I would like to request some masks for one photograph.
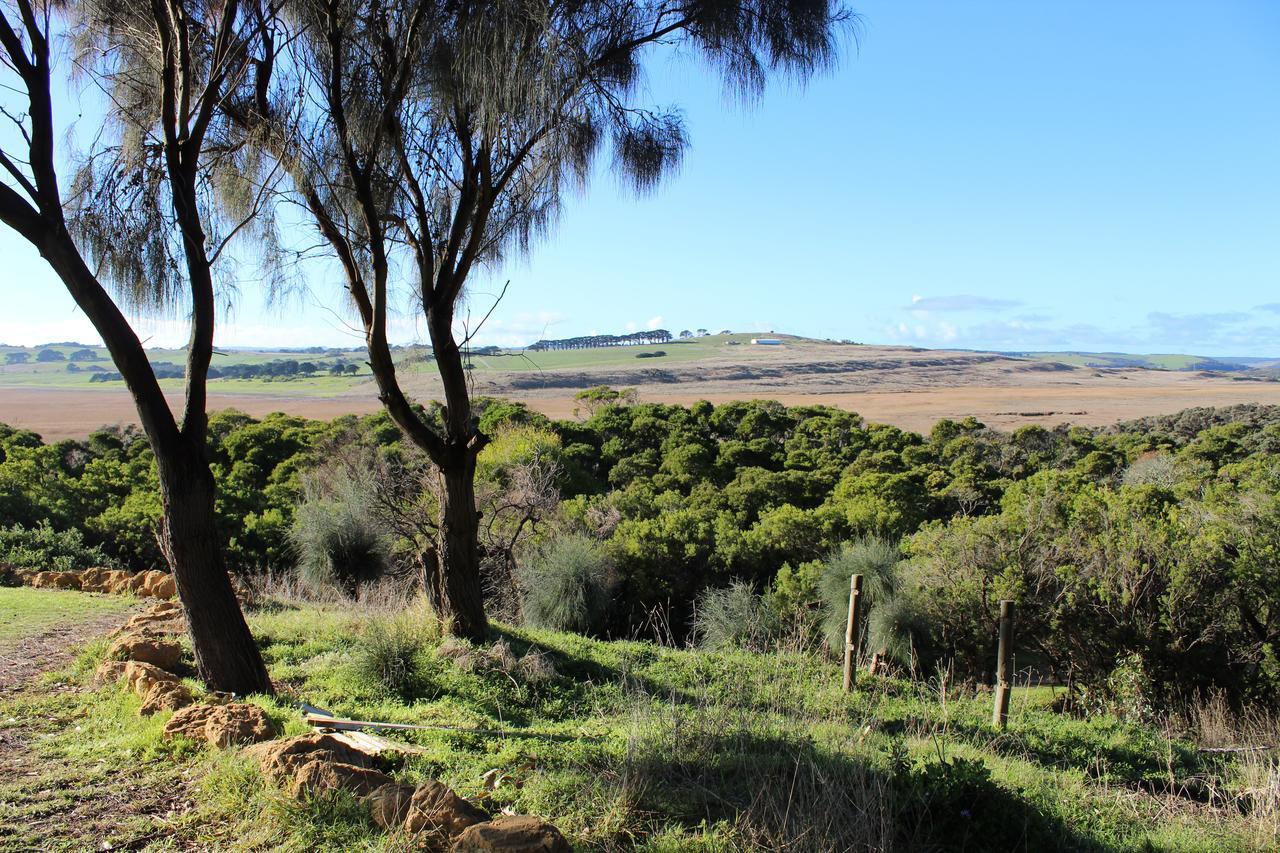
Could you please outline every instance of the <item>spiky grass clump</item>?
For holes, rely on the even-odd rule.
[[[823,635],[831,648],[842,648],[847,623],[850,592],[850,580],[853,575],[863,575],[861,609],[870,618],[862,620],[863,625],[878,624],[885,628],[898,624],[900,619],[880,619],[871,615],[894,599],[897,593],[896,567],[900,558],[898,546],[877,536],[845,543],[827,559],[819,581],[819,594],[822,602],[823,618]],[[876,648],[897,644],[889,638],[863,635]]]
[[[390,563],[390,549],[387,539],[370,515],[361,494],[353,490],[340,492],[331,497],[309,497],[298,506],[289,535],[298,556],[298,580],[312,590],[336,588],[352,597],[362,585],[377,580],[388,571]]]
[[[358,640],[353,660],[354,670],[357,680],[374,691],[408,699],[420,693],[428,680],[427,653],[440,639],[439,625],[434,619],[423,614],[410,612],[394,618],[372,619]]]
[[[522,612],[524,622],[533,627],[589,633],[600,629],[613,598],[617,583],[611,560],[598,543],[588,537],[577,535],[566,535],[553,540],[541,549],[519,572],[519,580],[523,591]]]
[[[743,581],[734,581],[728,587],[707,589],[699,596],[694,618],[694,633],[699,646],[707,649],[738,648],[756,651],[764,651],[778,635],[779,621],[768,604],[754,589],[750,583]]]

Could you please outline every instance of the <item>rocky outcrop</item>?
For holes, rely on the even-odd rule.
[[[247,755],[257,761],[264,775],[277,783],[293,777],[305,764],[317,759],[363,767],[371,767],[371,759],[368,754],[356,749],[333,735],[316,732],[309,734],[258,744],[246,750]]]
[[[301,797],[306,794],[317,794],[330,793],[341,789],[350,791],[361,796],[367,796],[393,783],[393,779],[386,774],[371,768],[320,758],[315,758],[302,765],[292,777],[290,788],[293,797]]]
[[[455,853],[479,853],[483,852],[504,853],[571,853],[571,847],[561,833],[554,825],[530,816],[502,816],[490,821],[476,824],[469,827],[459,834],[450,849]]]
[[[415,789],[412,787],[393,782],[376,789],[365,798],[373,819],[379,826],[389,829],[396,829],[402,826],[407,816]]]
[[[420,785],[413,793],[403,825],[404,830],[410,834],[427,833],[452,839],[468,827],[489,820],[489,815],[458,795],[444,784],[433,780]]]
[[[151,664],[161,669],[170,670],[178,665],[182,656],[182,647],[175,641],[146,629],[137,629],[116,638],[108,650],[108,657],[117,660],[136,661]]]
[[[223,705],[201,704],[187,706],[176,712],[163,729],[167,736],[180,736],[207,743],[220,748],[266,741],[275,735],[275,726],[260,707],[247,703],[231,703]]]
[[[176,582],[170,573],[154,570],[133,573],[120,570],[96,567],[77,571],[45,571],[13,570],[10,575],[19,583],[38,588],[56,588],[108,594],[129,594],[166,600],[176,598]]]
[[[245,754],[257,762],[264,775],[297,797],[343,789],[360,796],[369,808],[373,820],[381,827],[419,837],[433,849],[500,851],[507,853],[566,853],[571,849],[556,827],[532,816],[504,816],[493,819],[482,808],[463,798],[442,782],[430,780],[414,788],[399,783],[373,766],[373,758],[335,734],[316,733],[260,743],[245,749]],[[178,714],[193,714],[192,708]]]

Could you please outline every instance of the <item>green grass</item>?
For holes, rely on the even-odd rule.
[[[746,361],[775,357],[780,353],[815,346],[822,342],[786,336],[784,348],[752,347],[749,340],[759,334],[743,333],[672,341],[662,345],[537,352],[510,349],[500,355],[472,356],[471,368],[479,373],[506,372],[520,373],[598,368],[660,368],[668,364],[687,364],[723,356]],[[119,382],[91,383],[89,372],[67,372],[67,362],[35,363],[36,348],[0,347],[0,387],[107,389],[123,387]],[[341,354],[339,360],[361,364],[362,374],[340,377],[323,374],[285,379],[211,379],[210,390],[226,393],[286,393],[290,395],[319,396],[340,394],[370,381],[363,352]],[[326,355],[244,350],[232,350],[218,355],[213,366],[262,363],[282,359],[317,362],[324,370],[335,358]],[[435,374],[435,364],[422,358],[430,350],[409,348],[396,354],[402,375]],[[152,361],[182,363],[186,356],[182,350],[147,350]],[[3,363],[8,352],[16,350],[28,351],[32,362],[11,366]],[[180,379],[162,380],[165,390],[177,391],[183,387]],[[636,359],[637,354],[662,350],[666,356],[648,359]],[[116,371],[109,358],[95,363],[109,371]],[[75,348],[53,347],[67,354]]]
[[[1237,808],[1216,806],[1180,791],[1203,791],[1205,779],[1227,791],[1234,777],[1226,759],[1208,759],[1156,729],[1103,716],[1076,718],[1054,712],[1052,689],[1017,690],[1008,731],[990,728],[990,698],[908,681],[861,676],[854,694],[843,694],[836,661],[800,654],[678,650],[641,642],[605,642],[565,633],[496,628],[493,642],[479,648],[440,638],[428,616],[418,609],[395,617],[362,614],[345,607],[277,602],[249,617],[282,695],[264,704],[290,734],[305,730],[294,704],[302,700],[351,717],[440,726],[437,730],[395,735],[417,751],[385,756],[382,767],[408,785],[437,778],[489,807],[539,815],[558,824],[581,850],[863,849],[863,844],[901,849],[1170,850],[1270,850],[1276,841]],[[238,756],[159,740],[159,724],[133,716],[138,700],[114,688],[101,691],[0,700],[0,718],[56,718],[63,734],[39,740],[39,760],[74,787],[80,771],[108,779],[112,770],[159,784],[180,777],[192,805],[164,822],[167,843],[229,849],[397,850],[402,842],[377,830],[358,803],[345,796],[293,804]],[[386,685],[361,662],[377,622],[421,622],[412,691]],[[11,779],[0,786],[0,827],[38,806],[42,783]],[[92,670],[92,649],[70,677],[73,681]],[[490,792],[482,778],[495,769],[503,781]],[[141,817],[131,831],[146,836]]]
[[[1110,368],[1137,367],[1173,371],[1199,369],[1200,365],[1216,360],[1210,358],[1187,354],[1141,354],[1066,352],[1028,352],[1020,355],[1037,360],[1067,364],[1081,367]]]
[[[133,599],[121,597],[93,596],[71,591],[34,589],[26,587],[0,587],[0,647],[7,646],[24,637],[35,635],[63,623],[85,621],[97,615],[125,611],[133,604]]]

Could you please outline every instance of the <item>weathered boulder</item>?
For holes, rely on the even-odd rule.
[[[372,818],[378,825],[388,829],[400,828],[408,814],[412,797],[414,793],[414,788],[393,782],[371,792],[365,799],[370,808]]]
[[[341,789],[349,790],[359,795],[368,795],[392,783],[392,778],[385,773],[369,768],[323,758],[314,758],[300,766],[294,775],[290,791],[295,798],[307,793],[326,793]]]
[[[194,698],[189,690],[182,684],[176,681],[155,681],[149,688],[145,694],[143,703],[140,709],[140,715],[149,716],[161,711],[174,711],[189,706],[194,702]]]
[[[107,570],[102,568],[93,567],[84,570],[80,572],[80,590],[87,592],[103,592]]]
[[[480,853],[484,851],[507,853],[571,853],[571,847],[557,828],[551,824],[534,817],[524,816],[501,816],[492,821],[475,824],[464,830],[456,839],[450,850],[454,853]]]
[[[370,767],[370,758],[367,754],[357,750],[330,734],[312,733],[283,739],[269,741],[251,746],[245,751],[248,756],[257,760],[264,775],[278,782],[285,778],[294,776],[301,767],[312,760],[320,759],[362,767]]]
[[[181,647],[177,642],[149,632],[145,628],[119,636],[108,649],[108,657],[118,660],[128,660],[148,663],[165,670],[173,669],[179,663],[182,653]]]
[[[164,731],[167,736],[184,736],[196,740],[202,740],[221,748],[239,744],[256,743],[267,740],[275,734],[275,728],[268,716],[260,707],[247,703],[233,703],[224,705],[190,705],[179,710],[165,725]]]
[[[127,593],[132,574],[123,570],[109,570],[101,582],[101,591],[106,593],[115,594],[122,594]]]
[[[427,832],[441,834],[449,838],[456,836],[468,827],[489,820],[489,815],[457,794],[442,782],[432,780],[421,785],[413,793],[403,826],[408,833]]]
[[[148,578],[146,572],[140,572],[130,576],[125,584],[125,591],[139,596],[147,583]]]
[[[178,677],[172,673],[152,664],[136,661],[125,661],[122,674],[129,688],[134,691],[137,695],[145,697],[150,691],[153,685],[159,683],[179,683]]]
[[[159,573],[160,577],[152,579],[145,588],[145,594],[158,599],[169,600],[176,597],[176,582],[172,575],[167,573]]]
[[[117,682],[123,676],[129,663],[124,661],[107,660],[100,664],[95,672],[93,681],[95,685],[102,685]]]
[[[58,573],[46,571],[40,571],[31,576],[29,583],[32,587],[39,588],[52,588],[54,576]]]
[[[159,602],[148,610],[134,615],[111,635],[112,637],[138,633],[154,635],[181,635],[186,633],[186,623],[178,606],[170,602]]]

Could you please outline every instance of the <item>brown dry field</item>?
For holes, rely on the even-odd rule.
[[[925,368],[859,377],[859,382],[838,382],[828,376],[820,387],[803,378],[735,382],[717,379],[637,384],[641,401],[686,404],[703,399],[716,403],[745,399],[774,399],[788,405],[824,404],[858,412],[869,420],[925,432],[939,419],[973,416],[992,427],[1007,428],[1033,423],[1049,427],[1064,423],[1100,426],[1138,417],[1171,413],[1194,406],[1222,406],[1241,403],[1280,404],[1280,382],[1245,381],[1203,374],[1134,369],[1116,370],[1073,369],[1050,373],[1035,370],[977,371],[962,376],[948,370],[931,377]],[[132,400],[123,389],[78,390],[0,387],[0,422],[34,430],[48,440],[83,437],[98,426],[137,422]],[[334,397],[292,396],[277,394],[210,394],[209,409],[236,408],[256,417],[278,411],[325,420],[342,414],[375,412],[380,406],[369,384],[353,391]],[[518,389],[487,379],[476,388],[477,393],[491,393],[522,401],[553,418],[573,417],[575,387]],[[409,382],[411,389],[424,399],[433,396],[430,382]],[[173,394],[170,403],[177,406],[181,395]]]

